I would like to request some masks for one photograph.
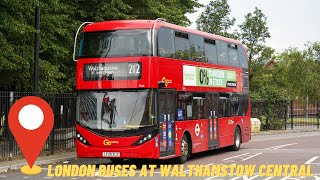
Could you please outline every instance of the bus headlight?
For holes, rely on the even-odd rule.
[[[158,135],[159,131],[158,129],[154,129],[150,131],[145,134],[134,143],[131,145],[134,146],[140,145],[149,141],[154,138],[154,137]]]
[[[76,132],[76,137],[79,141],[80,142],[88,146],[92,145],[77,131]]]

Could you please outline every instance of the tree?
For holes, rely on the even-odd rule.
[[[286,67],[285,74],[287,81],[288,94],[292,100],[297,98],[305,100],[308,98],[320,98],[320,74],[318,73],[320,70],[320,65],[316,58],[317,56],[315,51],[309,51],[312,49],[316,49],[318,43],[308,45],[306,50],[300,51],[296,48],[290,48],[281,53],[278,58]]]
[[[275,49],[271,48],[273,47],[264,46],[261,51],[260,51],[256,60],[257,64],[265,64],[270,60],[275,58],[276,57],[275,54]]]
[[[276,63],[272,68],[266,68],[263,63],[255,64],[255,76],[253,76],[250,83],[251,93],[251,97],[254,99],[298,99],[303,100],[320,98],[320,74],[317,72],[320,72],[320,64],[319,57],[320,53],[319,42],[307,44],[306,49],[301,51],[296,48],[289,48],[284,51],[277,56],[273,55],[272,59],[274,59]]]
[[[34,12],[35,4],[33,0],[20,1],[16,0],[11,1],[5,0],[0,2],[0,14],[1,18],[0,33],[1,42],[2,46],[0,52],[0,75],[3,79],[0,85],[0,90],[25,91],[32,91],[33,83],[33,63],[34,41]],[[39,62],[40,70],[39,83],[40,91],[70,91],[72,87],[69,82],[71,82],[63,69],[67,64],[69,54],[68,47],[73,45],[69,44],[73,36],[71,32],[72,28],[68,15],[66,15],[69,11],[69,7],[67,7],[56,0],[48,0],[44,2],[39,1],[39,6],[41,10],[41,29],[40,64]],[[67,69],[70,71],[70,67]]]
[[[261,65],[256,73],[252,78],[250,82],[250,95],[252,99],[256,100],[260,99],[265,100],[282,100],[289,99],[288,90],[289,92],[286,76],[286,67],[281,63],[277,62],[273,67],[269,69]]]
[[[267,26],[267,18],[263,13],[261,10],[256,7],[253,13],[249,13],[245,16],[245,20],[240,26],[239,24],[240,30],[240,37],[242,41],[242,43],[246,45],[247,46],[249,63],[251,65],[254,61],[254,60],[258,59],[257,57],[261,51],[265,48],[265,43],[266,39],[271,37],[269,32],[269,28]]]
[[[168,22],[186,26],[190,24],[189,19],[184,15],[187,13],[191,13],[195,12],[195,8],[198,8],[202,6],[201,4],[197,2],[199,0],[163,0],[159,1],[155,0],[134,0],[136,1],[128,0],[93,0],[85,1],[72,0],[63,2],[76,8],[76,10],[73,17],[81,22],[88,21],[93,21],[93,22],[110,20],[129,19],[151,19],[164,18],[168,20]]]
[[[202,6],[195,0],[166,0],[162,1],[150,0],[88,0],[84,1],[74,0],[65,1],[59,0],[0,0],[0,7],[0,75],[1,79],[0,90],[21,91],[32,91],[33,83],[33,62],[34,40],[34,15],[35,3],[38,3],[41,10],[40,51],[40,62],[39,91],[64,92],[69,92],[74,89],[75,81],[75,64],[72,60],[73,44],[73,39],[78,26],[85,21],[104,21],[118,19],[155,19],[159,17],[166,18],[170,22],[182,25],[187,25],[191,23],[184,14],[194,12],[196,8]]]
[[[230,7],[227,1],[228,0],[213,0],[215,1],[210,1],[210,2],[205,8],[204,12],[202,12],[196,22],[197,24],[197,29],[203,31],[210,33],[229,37],[232,35],[228,33],[228,31],[235,23],[235,18],[231,18],[229,17],[230,13]]]
[[[320,42],[314,42],[312,43],[310,42],[306,44],[307,48],[305,51],[306,58],[311,60],[318,61],[320,64]]]

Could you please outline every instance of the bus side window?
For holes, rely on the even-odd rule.
[[[218,104],[219,110],[218,114],[219,116],[220,117],[229,117],[230,115],[230,107],[229,94],[220,94],[219,101],[219,106]]]
[[[217,41],[217,45],[218,57],[218,64],[225,65],[229,65],[228,54],[228,44],[226,42],[222,41],[218,40],[220,41]]]
[[[164,121],[165,116],[164,116],[166,112],[164,111],[166,110],[165,107],[165,96],[166,96],[165,92],[160,92],[159,95],[158,100],[159,98],[159,103],[158,108],[159,114],[160,120],[159,118],[160,123]]]
[[[181,109],[178,111],[182,111],[182,117],[179,118],[179,114],[178,116],[178,120],[192,120],[203,119],[205,118],[205,94],[203,93],[188,93],[182,92],[178,94],[178,109]]]
[[[168,28],[161,28],[158,33],[158,56],[170,58],[174,58],[174,37],[173,30]]]
[[[240,62],[239,64],[239,60],[237,46],[238,45],[230,44],[229,43],[228,48],[229,62],[231,66],[239,66]]]
[[[248,110],[249,98],[249,96],[247,92],[245,92],[244,97],[244,115],[246,115]]]
[[[206,62],[212,63],[213,64],[217,64],[218,60],[217,58],[217,54],[216,41],[214,40],[209,39],[205,38],[204,40],[204,44],[205,56]]]
[[[178,95],[178,120],[185,120],[192,119],[192,93],[179,92]],[[179,110],[181,114],[179,116]]]
[[[153,116],[154,112],[154,103],[151,103],[155,100],[154,99],[153,91],[149,94],[148,95],[146,101],[145,109],[144,112],[143,117],[141,121],[141,125],[150,125],[148,124],[154,125],[156,124],[155,119]]]
[[[179,32],[176,31],[175,34],[175,56],[177,59],[188,60],[190,59],[190,48],[189,35],[185,33]]]
[[[241,116],[245,116],[247,113],[248,109],[249,97],[247,93],[248,92],[244,92],[244,93],[240,95],[240,101],[239,106],[240,104],[239,114],[237,115]]]
[[[240,65],[242,68],[247,70],[248,68],[248,64],[247,57],[245,51],[241,45],[239,45],[238,48],[240,63]]]
[[[239,112],[239,101],[240,103],[239,98],[239,94],[234,93],[234,95],[233,93],[231,97],[230,108],[230,116],[238,116]]]
[[[204,47],[203,37],[197,35],[191,34],[189,36],[191,46],[190,50],[191,56],[191,60],[203,62],[205,62],[204,53]]]
[[[204,119],[205,117],[205,94],[202,94],[194,93],[193,98],[193,119]]]

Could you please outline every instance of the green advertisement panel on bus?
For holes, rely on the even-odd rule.
[[[236,75],[236,71],[232,70],[225,70],[209,68],[198,67],[194,66],[190,66],[184,65],[183,68],[183,85],[186,86],[198,86],[219,87],[235,87],[237,86]]]

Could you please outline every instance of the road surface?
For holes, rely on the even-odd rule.
[[[133,164],[137,166],[136,175],[133,177],[115,177],[113,176],[99,177],[97,171],[94,177],[48,177],[48,165],[44,166],[41,174],[34,176],[25,176],[19,171],[17,171],[0,174],[0,179],[36,179],[40,180],[49,179],[65,179],[84,180],[82,179],[99,180],[108,179],[123,180],[144,179],[139,177],[140,169],[143,164],[152,165],[154,164],[158,166],[154,171],[153,177],[146,177],[153,179],[179,179],[186,178],[190,179],[209,180],[257,180],[261,179],[268,180],[281,180],[310,179],[320,180],[320,132],[311,132],[305,133],[300,133],[254,136],[251,142],[243,144],[239,151],[229,151],[225,149],[210,151],[193,155],[183,166],[183,171],[179,165],[180,171],[188,176],[186,177],[171,177],[172,174],[169,173],[169,177],[162,177],[159,166],[162,164],[172,164],[172,161],[150,161],[146,162],[128,161],[124,164]],[[195,169],[191,168],[193,175],[192,177],[188,177],[189,169],[190,165],[256,165],[257,167],[254,172],[253,176],[248,177],[244,175],[240,177],[236,176],[231,176],[230,170],[228,175],[224,177],[217,177],[213,176],[209,177],[195,177]],[[311,165],[311,169],[312,177],[291,177],[287,176],[277,177],[262,177],[258,175],[258,167],[271,164],[278,165],[295,164],[299,166],[304,166]],[[67,164],[76,164],[80,165],[85,164],[94,164],[98,167],[102,165],[110,165],[110,161],[107,159],[96,159],[82,160],[70,160]],[[60,164],[66,165],[62,161]],[[55,173],[54,168],[51,173]],[[150,170],[148,170],[149,176],[150,174]]]

